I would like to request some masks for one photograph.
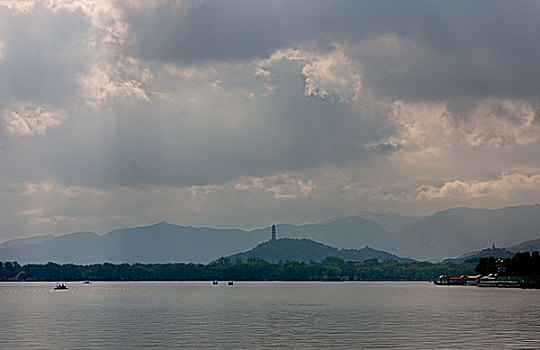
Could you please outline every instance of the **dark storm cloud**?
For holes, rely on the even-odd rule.
[[[358,58],[363,60],[366,82],[382,98],[411,100],[450,99],[468,96],[503,96],[528,98],[540,92],[540,71],[536,68],[540,57],[540,23],[537,19],[540,13],[540,3],[533,1],[515,3],[504,1],[460,1],[444,2],[422,1],[270,1],[203,1],[187,8],[169,4],[135,12],[126,8],[126,17],[136,41],[135,53],[146,59],[187,64],[227,61],[243,61],[266,57],[277,49],[299,45],[306,42],[338,42],[352,47],[379,35],[392,34],[417,46],[419,50],[396,49],[387,51],[389,57],[383,58],[375,52],[358,52]]]

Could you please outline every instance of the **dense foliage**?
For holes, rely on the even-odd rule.
[[[251,259],[258,258],[271,263],[276,263],[280,261],[298,261],[302,262],[321,261],[328,257],[337,257],[345,261],[359,262],[369,259],[376,259],[380,261],[390,260],[405,261],[414,261],[411,259],[402,258],[384,251],[382,251],[367,247],[360,249],[339,249],[308,239],[300,239],[282,238],[280,239],[272,240],[261,243],[251,250],[246,252],[236,254],[229,257],[233,262],[237,259],[247,262]]]
[[[483,275],[496,274],[500,276],[540,276],[540,255],[538,251],[534,251],[532,254],[525,252],[516,253],[512,258],[492,258],[494,257],[481,258],[476,268],[475,267],[476,273]]]
[[[89,265],[57,264],[53,263],[41,264],[29,264],[21,266],[15,262],[0,263],[0,279],[5,280],[11,279],[21,271],[25,271],[19,279],[41,281],[72,281],[83,280],[106,281],[120,280],[133,281],[150,281],[231,280],[251,280],[255,281],[272,280],[309,281],[346,279],[347,280],[431,280],[444,273],[454,275],[469,274],[473,272],[477,261],[470,261],[460,264],[451,263],[437,264],[426,262],[401,262],[390,260],[380,262],[375,259],[367,260],[363,262],[347,262],[338,258],[331,257],[319,262],[312,262],[308,263],[292,261],[273,263],[269,263],[260,259],[251,259],[246,262],[237,261],[233,263],[229,258],[222,258],[212,264],[185,264],[181,263],[167,264],[112,264],[108,263]]]

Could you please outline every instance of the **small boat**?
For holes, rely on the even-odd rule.
[[[88,284],[92,283],[88,280],[85,280],[84,282],[83,280],[83,284]]]
[[[214,285],[218,285],[218,281],[216,280],[214,280],[212,284]]]
[[[229,281],[228,284],[230,286],[234,285],[234,282],[233,281]]]
[[[55,287],[54,286],[54,290],[67,290],[68,288],[66,284],[61,283],[57,283]]]

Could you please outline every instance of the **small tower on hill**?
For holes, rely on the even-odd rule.
[[[274,225],[272,225],[271,230],[271,240],[276,240],[276,226]]]

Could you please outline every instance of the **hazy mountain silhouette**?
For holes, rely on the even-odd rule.
[[[387,213],[362,212],[356,215],[359,217],[362,217],[376,222],[380,224],[383,228],[389,232],[398,233],[402,231],[407,227],[421,221],[425,220],[428,216],[420,216],[416,217],[410,216],[404,216],[393,212]]]
[[[507,249],[513,252],[527,252],[540,251],[540,238],[538,238],[538,239],[526,241],[516,245],[510,247]]]
[[[400,256],[423,260],[439,261],[449,257],[458,257],[466,253],[478,251],[495,243],[499,247],[507,247],[526,241],[536,239],[540,236],[540,205],[530,205],[491,210],[459,208],[442,211],[425,217],[409,217],[396,214],[360,213],[363,217],[357,216],[331,219],[318,224],[297,225],[277,224],[277,238],[301,238],[310,239],[336,248],[359,249],[368,246]],[[248,250],[270,238],[270,227],[254,230],[200,228],[163,223],[141,227],[114,230],[103,235],[87,232],[67,234],[59,236],[46,235],[25,239],[17,239],[0,244],[0,261],[39,262],[69,262],[76,263],[113,262],[208,262],[221,257]]]
[[[337,257],[347,261],[361,262],[370,259],[376,259],[380,261],[390,260],[405,261],[413,261],[410,259],[405,259],[389,253],[371,248],[365,247],[359,250],[353,249],[339,249],[307,239],[297,239],[284,238],[280,239],[272,240],[260,244],[256,247],[246,252],[235,254],[229,257],[233,263],[237,260],[246,261],[252,258],[259,258],[268,262],[302,261],[300,262],[321,261],[328,257]]]
[[[540,239],[534,239],[536,240],[531,240],[506,248],[500,248],[494,247],[483,249],[479,251],[467,253],[457,258],[449,259],[445,259],[444,262],[451,262],[460,263],[468,259],[475,258],[487,257],[506,258],[511,258],[515,253],[520,252],[527,252],[540,251]]]
[[[419,259],[441,260],[449,256],[457,256],[490,246],[494,243],[498,246],[503,247],[539,237],[540,231],[540,205],[529,205],[492,210],[463,208],[458,208],[442,211],[426,217],[421,220],[405,226],[398,234],[397,242],[403,250],[399,252],[405,256],[409,256]]]
[[[15,239],[7,241],[1,244],[0,247],[4,248],[17,246],[27,244],[34,244],[43,242],[51,240],[55,238],[56,238],[56,236],[52,234],[46,234],[48,235],[44,235],[27,238]]]
[[[443,260],[443,262],[448,262],[461,263],[467,260],[474,258],[492,257],[499,258],[510,258],[514,256],[514,252],[508,249],[504,248],[496,248],[487,248],[480,251],[472,252],[464,254],[457,258],[452,258]]]
[[[33,244],[24,244],[14,245],[12,240],[0,245],[0,261],[15,260],[22,262],[46,262],[50,261],[62,263],[72,262],[82,264],[104,262],[122,263],[141,262],[151,263],[166,262],[208,262],[220,256],[232,254],[242,250],[248,249],[267,238],[266,233],[263,238],[257,234],[235,229],[223,229],[199,228],[180,226],[163,222],[149,226],[114,230],[101,236],[94,233],[85,232],[62,235],[50,240]]]

